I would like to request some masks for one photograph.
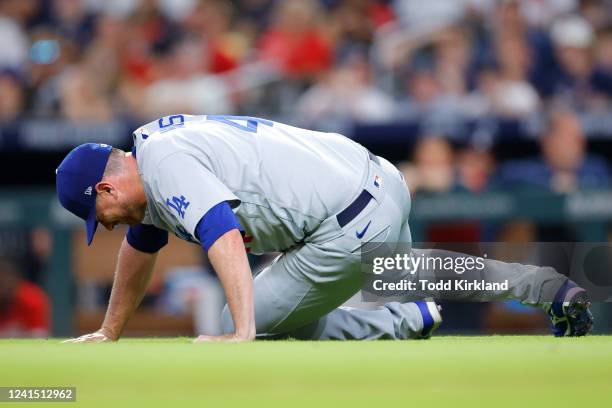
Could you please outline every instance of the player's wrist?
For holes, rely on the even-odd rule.
[[[238,328],[235,332],[235,337],[236,337],[241,340],[248,341],[254,340],[256,336],[256,333],[254,325],[251,326],[247,328]]]
[[[102,326],[96,333],[100,334],[112,341],[116,341],[119,339],[119,335],[114,331],[108,327]]]

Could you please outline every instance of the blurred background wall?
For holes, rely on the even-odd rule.
[[[54,170],[71,147],[86,142],[105,142],[129,150],[132,130],[157,117],[174,113],[260,116],[314,129],[343,133],[396,163],[403,171],[413,196],[412,222],[414,241],[607,242],[612,238],[612,4],[604,0],[236,0],[0,0],[0,336],[67,336],[97,329],[110,291],[115,258],[123,233],[100,231],[92,247],[86,249],[81,224],[61,208],[54,197]],[[162,253],[153,284],[140,311],[127,330],[128,335],[190,335],[218,330],[217,315],[223,303],[214,274],[198,247],[174,240]],[[445,305],[447,333],[540,332],[547,327],[542,314],[512,303]],[[610,331],[612,318],[608,304],[595,304],[599,332]],[[270,259],[252,257],[254,271]]]

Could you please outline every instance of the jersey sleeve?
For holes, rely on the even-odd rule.
[[[178,152],[170,155],[162,159],[156,167],[153,182],[155,196],[157,203],[168,214],[176,229],[186,239],[195,241],[197,225],[207,212],[220,203],[227,202],[231,208],[235,208],[240,204],[240,200],[212,172],[207,169],[206,165],[193,155],[185,152]]]
[[[242,232],[244,231],[235,215],[226,201],[216,205],[205,214],[199,222],[196,228],[196,236],[199,240],[203,248],[208,251],[217,240],[223,235],[229,231],[236,229]]]

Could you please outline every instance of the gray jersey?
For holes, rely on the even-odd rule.
[[[285,250],[304,240],[326,219],[344,209],[359,193],[367,176],[368,153],[366,149],[342,135],[310,131],[262,119],[230,116],[201,116],[173,115],[150,123],[136,130],[134,136],[138,167],[148,200],[146,215],[143,223],[155,225],[189,241],[196,242],[195,229],[200,219],[214,206],[224,201],[229,202],[245,231],[245,244],[252,253],[260,253]]]

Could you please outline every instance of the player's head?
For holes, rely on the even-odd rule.
[[[96,207],[97,221],[110,231],[118,224],[125,224],[132,225],[137,224],[143,219],[146,206],[146,200],[135,162],[130,155],[118,149],[113,149],[109,157],[102,180],[96,184],[95,188],[97,196],[96,201]]]
[[[134,167],[129,167],[125,153],[108,145],[89,143],[74,148],[65,158],[56,171],[56,185],[59,200],[63,207],[84,220],[86,225],[88,246],[92,242],[98,223],[102,223],[107,229],[112,230],[116,224],[135,224],[141,221],[144,214],[144,207],[141,202],[135,199],[135,194],[142,190],[134,178],[137,174]]]

